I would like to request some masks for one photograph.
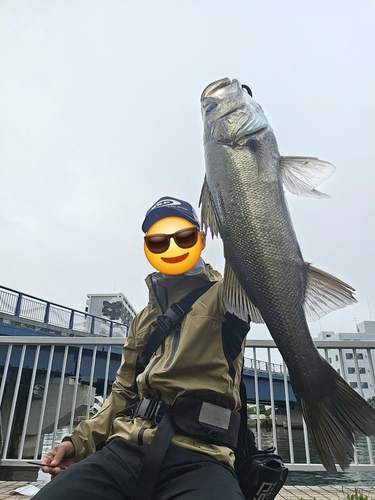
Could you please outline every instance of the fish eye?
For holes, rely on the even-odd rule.
[[[211,104],[210,102],[206,108],[205,107],[205,112],[208,113],[209,113],[214,109],[217,107],[217,103],[213,102],[211,102]]]

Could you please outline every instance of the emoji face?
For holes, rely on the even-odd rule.
[[[198,229],[190,222],[180,217],[168,217],[159,220],[152,225],[146,234],[145,239],[144,248],[145,254],[148,260],[153,267],[164,274],[173,275],[182,274],[190,270],[197,262],[201,254],[203,248],[202,241],[202,236]]]

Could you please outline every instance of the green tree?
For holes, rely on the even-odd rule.
[[[247,416],[256,414],[256,407],[254,406],[247,405]]]

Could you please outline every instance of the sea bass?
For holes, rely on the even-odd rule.
[[[275,136],[261,107],[239,81],[225,78],[212,83],[203,91],[201,99],[204,128],[204,141],[206,173],[201,195],[202,221],[205,228],[210,228],[212,234],[222,237],[226,262],[224,276],[226,305],[231,312],[246,320],[265,322],[288,368],[292,386],[308,429],[324,467],[331,473],[336,473],[335,461],[345,470],[354,454],[354,432],[367,435],[375,435],[375,410],[349,386],[319,353],[312,340],[306,318],[316,319],[331,311],[355,302],[352,287],[304,261],[293,227],[285,199],[283,186],[294,194],[323,198],[328,196],[314,189],[336,171],[333,165],[315,158],[280,156]]]

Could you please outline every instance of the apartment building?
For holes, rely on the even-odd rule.
[[[123,293],[112,293],[107,294],[87,294],[87,298],[85,311],[97,317],[102,317],[120,324],[124,324],[129,326],[136,314],[135,310]],[[101,324],[98,320],[95,324],[93,333],[97,335],[105,336],[109,335],[109,328],[108,323]],[[114,326],[113,336],[123,336],[127,334],[127,329],[123,330]]]
[[[355,348],[356,349],[343,349],[340,356],[340,349],[328,349],[328,361],[346,381],[366,399],[375,396],[374,378],[375,356],[375,350]],[[357,325],[357,332],[353,333],[336,333],[332,331],[323,331],[318,334],[318,340],[341,341],[375,341],[375,321],[363,321]]]

